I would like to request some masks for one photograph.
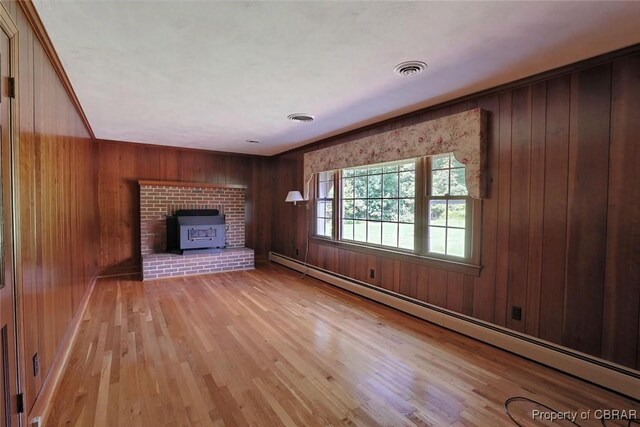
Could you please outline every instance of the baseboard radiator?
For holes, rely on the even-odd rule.
[[[549,342],[436,306],[381,288],[377,287],[313,266],[307,265],[291,258],[271,252],[268,258],[274,262],[300,272],[306,271],[307,275],[430,322],[532,360],[636,399],[640,401],[640,372],[632,369]]]

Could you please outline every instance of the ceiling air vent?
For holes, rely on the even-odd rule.
[[[295,113],[287,116],[288,119],[293,121],[302,122],[311,122],[314,120],[314,116],[308,114],[300,113]]]
[[[411,76],[419,73],[425,70],[427,66],[427,64],[423,62],[419,61],[408,61],[398,64],[394,69],[395,73],[401,76]]]

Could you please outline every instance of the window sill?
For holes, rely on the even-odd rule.
[[[380,248],[362,245],[315,236],[311,236],[310,239],[313,243],[341,248],[371,255],[417,264],[428,267],[470,275],[475,277],[479,277],[483,266],[445,259],[423,256],[384,248]]]

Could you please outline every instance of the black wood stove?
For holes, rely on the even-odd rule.
[[[225,247],[226,241],[226,228],[224,215],[221,215],[217,209],[187,209],[176,211],[174,216],[168,216],[166,220],[167,232],[167,248],[169,252],[184,254],[203,253],[214,253]]]

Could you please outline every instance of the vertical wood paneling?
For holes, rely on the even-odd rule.
[[[417,274],[417,299],[422,300],[420,301],[428,302],[429,282],[429,268],[423,266],[419,266]]]
[[[54,293],[51,288],[51,269],[50,254],[52,225],[50,221],[52,214],[49,204],[48,193],[44,190],[49,182],[53,183],[48,175],[47,160],[52,158],[49,148],[53,143],[51,134],[47,134],[44,129],[49,124],[37,118],[34,124],[35,132],[35,143],[37,150],[34,166],[36,170],[37,214],[37,235],[40,236],[38,258],[39,287],[38,292],[40,298],[38,303],[39,319],[39,352],[43,370],[43,378],[46,373],[46,369],[50,364],[56,337],[55,330],[56,318],[51,311],[55,303],[52,299]],[[34,81],[40,82],[43,86],[51,84],[46,82],[44,72],[45,58],[44,53],[39,44],[34,44],[34,66],[33,75]],[[34,116],[38,118],[47,116],[43,110],[42,87],[34,88]]]
[[[566,266],[566,239],[569,133],[571,77],[566,75],[547,82],[547,104],[545,162],[545,183],[543,225],[543,243],[540,301],[544,303],[544,309],[540,310],[539,335],[543,339],[560,344],[562,340],[562,323],[564,307],[565,270]]]
[[[399,292],[410,297],[417,298],[418,280],[418,274],[417,265],[410,263],[406,263],[400,271],[400,275]]]
[[[607,251],[605,276],[602,351],[603,357],[626,366],[640,367],[639,323],[632,320],[640,318],[640,270],[640,148],[638,141],[640,134],[640,55],[614,62],[612,70],[612,112],[609,183],[608,190],[608,209],[606,243]]]
[[[446,290],[447,294],[446,301],[446,308],[461,313],[463,312],[464,298],[464,293],[463,276],[461,273],[451,272],[447,272],[447,285]]]
[[[138,180],[177,180],[189,182],[203,182],[206,178],[226,183],[246,185],[246,246],[255,249],[257,261],[265,260],[270,246],[270,230],[271,200],[267,192],[269,187],[270,158],[220,154],[215,153],[109,141],[98,141],[100,152],[99,182],[101,247],[100,269],[103,274],[113,274],[139,271],[140,266],[139,241],[140,237],[138,187]],[[219,170],[209,170],[224,165],[225,175],[219,175]],[[304,215],[304,209],[296,208]],[[298,249],[304,250],[301,244]]]
[[[160,153],[160,161],[158,170],[162,172],[161,179],[164,180],[181,180],[180,171],[180,154],[172,150],[167,149],[165,150],[158,150]],[[102,175],[103,170],[101,167],[100,171]],[[102,150],[103,144],[100,144]]]
[[[540,295],[542,258],[544,195],[545,161],[545,145],[546,111],[547,102],[546,97],[546,82],[542,82],[532,86],[531,139],[530,166],[530,185],[529,218],[527,269],[526,307],[524,307],[525,333],[537,336],[539,329]]]
[[[326,258],[325,260],[326,247],[323,245],[316,245],[316,249],[317,253],[315,263],[313,263],[321,268],[326,269]]]
[[[292,256],[289,247],[286,243],[291,238],[289,226],[285,221],[290,220],[292,215],[286,214],[285,209],[290,209],[289,203],[284,203],[282,197],[287,197],[285,192],[283,196],[284,188],[284,182],[288,177],[287,159],[282,157],[277,157],[271,161],[271,179],[266,181],[269,182],[271,190],[270,194],[271,228],[271,248],[278,248],[279,253],[288,256]]]
[[[20,112],[17,175],[20,263],[21,281],[18,285],[24,326],[22,363],[25,368],[24,388],[26,409],[30,409],[60,349],[60,344],[80,303],[96,273],[99,247],[97,184],[98,151],[39,41],[35,36],[22,10],[13,4],[14,11],[19,30],[19,73],[17,80]],[[32,358],[37,352],[41,361],[38,375],[33,375]]]
[[[524,309],[526,300],[527,269],[528,251],[529,216],[530,178],[531,129],[531,87],[527,86],[513,91],[512,106],[511,175],[510,180],[511,184],[510,207],[510,216],[508,238],[508,290],[506,324],[510,328],[520,331],[524,331],[524,322],[528,313],[523,309],[521,322],[511,318],[511,307],[518,306]]]
[[[605,254],[606,248],[607,193],[608,187],[611,79],[611,65],[607,64],[572,74],[572,83],[569,159],[567,263],[562,344],[589,354],[599,355],[601,349]]]
[[[447,272],[443,270],[433,268],[429,270],[429,280],[428,301],[429,303],[443,307],[447,307]]]
[[[320,263],[319,258],[320,245],[310,242],[309,248],[309,252],[307,257],[307,261],[310,265],[319,266]]]
[[[117,191],[117,200],[118,210],[116,219],[117,229],[115,230],[119,242],[127,242],[129,246],[126,252],[133,252],[140,249],[139,200],[139,190],[136,180],[137,176],[136,169],[136,150],[131,145],[123,144],[118,151],[118,167],[119,175],[116,187]],[[119,258],[115,262],[121,262]],[[133,211],[134,216],[130,215]]]
[[[347,251],[349,255],[348,256],[348,265],[347,274],[345,274],[349,277],[356,278],[358,277],[357,272],[357,255],[356,253],[351,251]]]
[[[508,273],[510,259],[509,246],[510,202],[511,189],[510,176],[511,171],[512,93],[509,91],[500,95],[499,117],[500,115],[499,130],[499,169],[498,173],[499,185],[497,195],[498,204],[496,250],[496,265],[495,306],[494,319],[495,323],[502,326],[506,325]]]
[[[266,259],[271,248],[271,220],[272,215],[271,206],[271,186],[270,177],[272,170],[272,163],[271,159],[254,159],[254,165],[259,165],[256,173],[254,168],[253,180],[254,184],[251,186],[250,193],[252,202],[255,206],[248,210],[252,216],[248,221],[248,228],[253,230],[252,234],[247,241],[251,243],[260,260]]]
[[[205,171],[205,165],[206,159],[201,153],[192,151],[186,151],[181,153],[181,179],[185,181],[204,182],[206,176]]]
[[[637,137],[640,133],[639,53],[635,53],[623,60],[567,73],[442,108],[436,107],[413,116],[327,141],[326,145],[345,142],[478,106],[489,112],[487,153],[488,197],[482,201],[482,269],[479,277],[473,277],[389,257],[359,253],[351,250],[338,249],[337,272],[416,298],[632,367],[640,366],[640,227]],[[272,197],[272,251],[288,255],[305,234],[298,225],[300,212],[286,210],[282,199],[301,174],[303,153],[308,147],[275,157],[271,184],[281,193]],[[510,309],[513,304],[523,307],[523,322],[511,321]],[[378,267],[376,281],[368,280],[368,271],[373,264]]]
[[[394,281],[395,275],[394,264],[394,260],[380,257],[380,270],[378,274],[380,278],[380,286],[388,290],[393,290]]]
[[[99,161],[99,186],[100,190],[98,193],[99,198],[100,222],[100,259],[101,265],[113,266],[118,264],[119,251],[118,246],[120,243],[117,228],[117,218],[119,218],[118,189],[117,185],[119,172],[118,149],[113,149],[109,150],[105,145],[99,145],[100,152]],[[105,220],[108,218],[112,220]]]
[[[359,252],[352,252],[351,257],[355,259],[355,269],[354,271],[355,275],[355,279],[364,282],[368,282],[369,278],[368,261],[368,257],[366,254]],[[407,285],[407,290],[409,289],[409,285]]]
[[[350,263],[349,256],[349,252],[343,249],[339,249],[338,252],[339,255],[338,268],[337,272],[342,275],[344,276],[348,276],[349,274],[349,267]]]
[[[469,316],[473,316],[474,304],[474,277],[466,275],[463,278],[463,313]]]

